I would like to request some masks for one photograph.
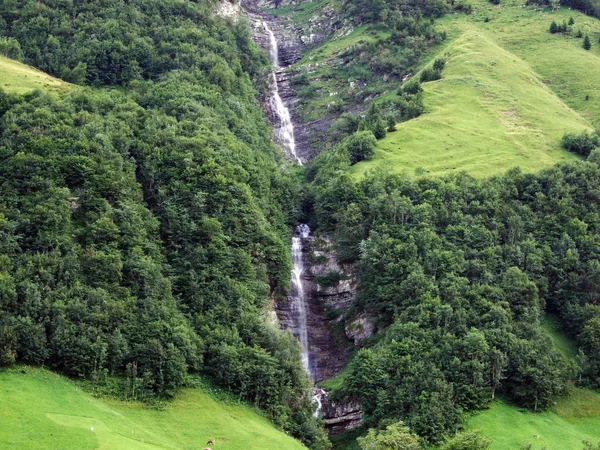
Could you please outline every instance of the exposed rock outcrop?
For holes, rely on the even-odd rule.
[[[307,295],[308,308],[307,312],[308,338],[310,366],[315,368],[315,381],[321,381],[336,375],[347,363],[352,343],[346,336],[343,325],[343,317],[334,312],[348,308],[352,302],[356,285],[353,277],[343,274],[341,280],[324,289],[317,281],[328,274],[341,270],[335,259],[328,252],[321,249],[325,241],[311,237],[303,240],[304,258],[304,265],[306,269],[303,275],[303,279]],[[284,330],[288,329],[297,335],[294,323],[294,311],[291,310],[291,301],[278,301],[276,305],[277,316],[281,325]]]
[[[362,420],[364,415],[360,401],[349,397],[345,397],[338,400],[325,399],[322,404],[322,416],[329,435],[332,436],[358,428],[362,424]]]
[[[238,20],[240,15],[241,11],[240,5],[234,1],[226,0],[221,0],[217,5],[216,10],[216,14],[221,16],[230,18],[236,21]]]

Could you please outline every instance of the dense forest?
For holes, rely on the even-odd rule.
[[[382,332],[358,352],[350,364],[344,385],[332,394],[360,397],[370,426],[377,426],[401,417],[415,433],[435,443],[456,429],[464,411],[482,408],[500,391],[521,405],[534,410],[543,409],[565,391],[570,380],[598,389],[600,376],[600,308],[597,303],[600,286],[600,210],[599,206],[600,158],[595,150],[586,161],[561,165],[535,175],[513,170],[501,177],[481,181],[464,175],[414,180],[374,172],[358,183],[346,174],[352,162],[348,148],[343,144],[316,159],[309,173],[314,211],[314,226],[333,235],[341,258],[356,264],[360,290],[353,307],[356,312],[365,312],[376,320]],[[542,311],[557,313],[580,348],[576,366],[552,348],[550,338],[539,328]]]
[[[140,399],[171,395],[194,374],[203,374],[266,411],[273,421],[314,448],[325,445],[324,433],[312,415],[309,381],[300,362],[298,345],[291,335],[279,332],[268,320],[269,301],[285,294],[290,277],[289,231],[297,216],[297,184],[288,173],[258,103],[252,79],[260,75],[268,60],[251,42],[247,22],[234,23],[213,15],[214,4],[172,0],[80,2],[81,1],[7,1],[0,4],[0,31],[23,61],[71,81],[106,89],[80,88],[60,98],[36,92],[22,96],[0,94],[0,362],[6,365],[15,361],[47,365],[69,375],[89,378],[99,385],[118,374],[117,395]]]

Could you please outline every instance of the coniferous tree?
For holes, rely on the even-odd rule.
[[[583,48],[586,50],[590,50],[591,48],[591,43],[589,37],[586,35],[583,42]]]
[[[550,33],[554,34],[558,32],[559,30],[559,28],[556,22],[553,20],[551,24],[549,29]]]

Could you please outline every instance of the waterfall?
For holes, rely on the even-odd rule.
[[[303,275],[304,275],[304,244],[310,237],[310,229],[308,225],[304,224],[300,224],[297,228],[292,239],[292,256],[293,266],[292,271],[291,290],[289,298],[292,315],[296,334],[300,342],[302,350],[302,364],[312,380],[316,379],[316,372],[315,361],[310,356],[310,349],[308,339],[308,307]],[[313,400],[317,405],[315,416],[319,415],[322,405],[322,400],[326,392],[319,388],[313,387]]]
[[[277,41],[273,32],[265,21],[262,22],[269,37],[269,52],[273,70],[271,74],[272,78],[272,104],[279,119],[280,124],[277,130],[278,137],[287,151],[291,154],[298,164],[302,166],[302,162],[296,153],[296,147],[294,135],[294,127],[289,110],[284,104],[279,93],[278,81],[276,73],[279,68],[279,54]]]
[[[307,311],[307,302],[303,276],[304,272],[303,241],[310,236],[310,228],[306,224],[301,224],[297,228],[292,240],[292,259],[293,263],[290,302],[291,300],[291,309],[298,338],[302,347],[302,361],[304,367],[313,380],[315,375],[314,368],[310,361],[308,338]]]

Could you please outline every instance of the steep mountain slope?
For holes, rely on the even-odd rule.
[[[250,407],[216,397],[200,388],[182,390],[173,401],[159,409],[146,406],[140,403],[105,399],[97,399],[85,393],[72,381],[43,369],[36,369],[26,366],[18,366],[0,373],[0,413],[2,420],[0,431],[0,448],[16,448],[30,450],[56,448],[119,450],[131,450],[162,449],[166,450],[203,448],[209,439],[216,439],[215,448],[227,450],[260,449],[280,449],[299,450],[305,447],[275,427]]]
[[[560,138],[567,132],[591,129],[591,125],[578,114],[564,104],[527,64],[515,55],[498,46],[486,32],[471,29],[466,31],[437,55],[446,59],[443,79],[423,84],[425,111],[420,117],[400,124],[397,131],[389,133],[378,144],[374,158],[355,165],[352,172],[359,174],[376,168],[421,175],[428,174],[434,175],[462,171],[478,176],[485,176],[502,172],[516,165],[525,171],[532,171],[576,157],[560,148]]]
[[[365,170],[381,167],[394,172],[405,172],[412,175],[441,174],[464,170],[476,176],[487,176],[517,166],[526,171],[536,170],[573,157],[560,150],[560,138],[565,132],[576,131],[598,125],[600,118],[600,97],[597,87],[600,83],[600,52],[597,42],[600,35],[600,22],[577,11],[564,8],[554,12],[548,7],[525,6],[524,1],[512,0],[493,5],[483,0],[471,1],[473,13],[448,15],[438,20],[436,25],[448,36],[435,55],[448,58],[443,80],[424,85],[425,114],[417,119],[401,124],[397,133],[390,133],[379,145],[374,159],[355,165],[354,174],[362,174]],[[567,24],[572,17],[574,22],[567,33],[550,34],[548,30],[552,21]],[[579,31],[594,43],[589,51],[583,50]]]

